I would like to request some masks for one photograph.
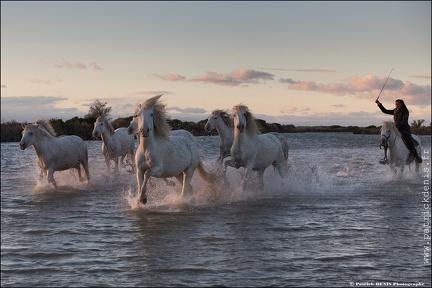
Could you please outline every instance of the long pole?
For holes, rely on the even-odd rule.
[[[379,98],[388,80],[390,76],[390,75],[394,69],[395,68],[392,68],[383,86],[376,100],[376,102]]]

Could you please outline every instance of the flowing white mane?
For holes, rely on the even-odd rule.
[[[168,139],[171,128],[167,121],[166,109],[166,105],[160,102],[159,103],[159,99],[163,94],[152,97],[146,100],[142,103],[142,109],[153,108],[153,120],[155,136],[162,137]]]
[[[395,133],[400,137],[401,137],[400,133],[397,129],[395,123],[391,121],[383,121],[381,129],[381,131],[390,130],[390,131]]]
[[[56,134],[49,120],[45,119],[36,119],[34,123],[34,124],[38,125],[38,128],[41,128],[41,131],[45,132],[46,135],[49,136],[55,137],[56,135]]]
[[[229,114],[224,110],[218,109],[217,109],[213,111],[212,110],[212,114],[217,115],[222,119],[226,126],[231,127],[233,127],[233,123],[231,118]]]

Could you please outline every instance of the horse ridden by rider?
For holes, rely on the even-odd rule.
[[[381,102],[377,99],[375,102],[383,113],[393,115],[393,119],[395,123],[397,129],[400,133],[405,144],[407,148],[416,161],[418,163],[422,163],[422,158],[418,154],[416,147],[419,143],[415,143],[410,130],[410,126],[408,122],[409,112],[403,100],[399,99],[395,100],[395,109],[389,110],[385,108]]]

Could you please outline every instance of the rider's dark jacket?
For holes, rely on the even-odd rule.
[[[380,103],[378,106],[381,110],[383,113],[393,115],[394,121],[396,126],[399,131],[404,130],[410,130],[410,127],[408,121],[409,116],[409,112],[407,108],[403,107],[399,109],[388,110]]]

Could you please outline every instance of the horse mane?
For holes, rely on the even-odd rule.
[[[108,130],[110,135],[113,135],[115,133],[115,129],[113,127],[104,116],[99,116],[96,120],[96,122],[103,122],[105,126],[106,126]]]
[[[137,103],[135,109],[133,116],[134,119],[136,117],[139,110],[141,109],[142,105],[141,103]]]
[[[154,129],[155,135],[164,138],[168,139],[171,129],[167,121],[166,109],[166,105],[158,101],[163,94],[152,97],[146,100],[142,104],[142,109],[153,108],[153,119]]]
[[[258,127],[255,121],[255,119],[252,113],[247,106],[241,104],[233,107],[233,110],[237,112],[244,113],[246,117],[246,132],[251,135],[254,136],[260,133],[258,129]]]
[[[383,121],[381,130],[385,128],[389,129],[390,130],[392,131],[390,132],[394,132],[401,137],[400,133],[396,127],[395,123],[392,121]]]
[[[212,114],[219,115],[222,119],[226,126],[231,127],[233,127],[233,122],[230,116],[225,110],[217,109],[213,111],[212,110]]]
[[[38,125],[38,128],[41,128],[41,132],[42,131],[48,136],[55,137],[56,135],[56,134],[53,127],[52,126],[49,120],[45,119],[36,119],[34,123],[34,124]]]

